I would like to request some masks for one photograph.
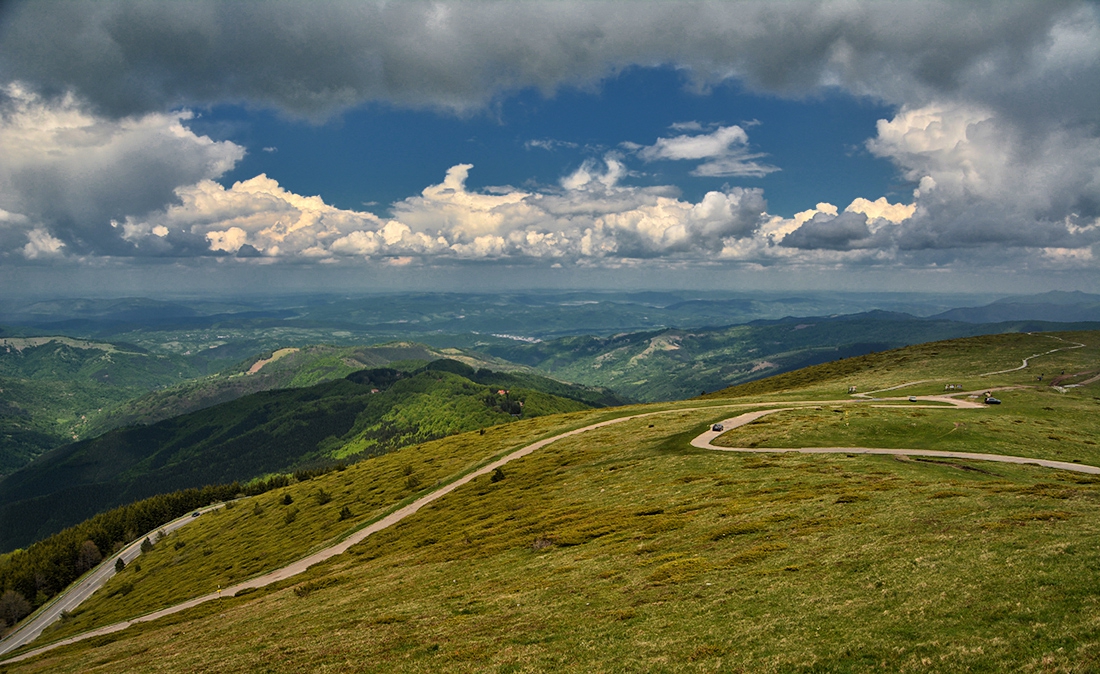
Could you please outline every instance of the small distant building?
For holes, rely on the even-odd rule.
[[[857,388],[856,386],[849,386],[847,391],[850,395],[851,394],[856,392]]]

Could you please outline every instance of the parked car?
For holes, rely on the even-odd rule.
[[[918,400],[916,396],[909,396],[908,399],[909,402],[917,402]]]
[[[191,517],[196,517],[200,516],[201,513],[198,511],[196,511],[191,514]]]
[[[991,396],[984,399],[985,404],[990,405],[1001,404],[1001,400]]]
[[[722,423],[717,423],[712,425],[711,430],[717,432],[719,432],[724,431],[724,427]]]

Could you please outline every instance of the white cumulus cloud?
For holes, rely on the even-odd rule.
[[[748,135],[739,125],[719,127],[709,133],[683,134],[666,138],[658,138],[653,145],[636,148],[638,156],[647,161],[666,160],[702,160],[691,173],[696,176],[715,177],[761,177],[779,169],[773,166],[755,161],[766,155],[750,152],[748,148]],[[677,124],[676,129],[693,130],[701,127],[697,122]]]
[[[228,141],[218,142],[190,131],[183,123],[192,117],[190,112],[152,113],[115,120],[92,114],[84,101],[71,94],[48,100],[17,82],[3,88],[0,107],[0,207],[62,242],[75,253],[128,254],[133,251],[123,234],[110,223],[159,208],[172,199],[174,189],[223,174],[244,155],[244,149]]]

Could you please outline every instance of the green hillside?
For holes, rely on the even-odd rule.
[[[410,373],[391,369],[364,371],[339,380],[307,387],[263,392],[147,426],[125,428],[56,449],[0,482],[0,550],[18,547],[80,521],[102,510],[156,494],[192,487],[242,481],[267,474],[348,461],[393,450],[398,447],[523,418],[576,410],[619,401],[605,392],[569,386],[537,376],[476,371],[461,362],[444,360]]]
[[[1025,465],[919,456],[924,446],[991,452],[1100,464],[1100,449],[1083,441],[1098,435],[1100,332],[984,336],[850,358],[730,389],[703,399],[542,417],[409,446],[329,474],[237,502],[168,536],[39,640],[45,643],[206,594],[290,562],[503,454],[564,431],[634,414],[641,416],[560,439],[467,484],[301,575],[8,665],[9,671],[380,671],[1091,671],[1100,668],[1100,625],[1096,622],[1100,566],[1100,477]],[[737,453],[694,448],[689,441],[717,420],[775,406],[795,407],[722,435],[728,445],[857,447],[873,441],[909,448],[911,455]],[[928,396],[962,383],[961,401],[981,400],[982,389],[995,391],[1004,404],[950,409],[934,400],[910,404],[908,396]],[[848,395],[850,385],[869,397]]]
[[[151,353],[134,345],[87,341],[60,337],[0,337],[0,477],[20,467],[44,451],[87,435],[97,416],[106,409],[155,389],[197,376],[199,372],[183,357]]]
[[[252,393],[283,388],[298,388],[342,378],[358,370],[391,366],[416,367],[441,358],[459,359],[475,367],[509,368],[509,364],[453,349],[435,349],[416,343],[396,342],[372,346],[343,346],[317,345],[283,348],[253,356],[221,372],[181,383],[167,389],[155,391],[120,404],[99,414],[88,422],[86,436],[93,437],[114,428],[138,424],[146,425],[229,401]]]
[[[499,344],[484,347],[489,354],[531,367],[568,381],[610,388],[625,396],[644,401],[676,400],[828,361],[930,341],[983,334],[1053,329],[1048,325],[1018,322],[992,325],[920,319],[903,314],[872,312],[838,317],[794,318],[717,328],[677,329],[622,334],[609,337],[586,336],[570,337],[533,344]]]

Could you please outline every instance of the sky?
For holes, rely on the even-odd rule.
[[[6,292],[81,295],[429,289],[503,290],[521,287],[892,290],[950,292],[1100,290],[1100,8],[1094,2],[845,2],[11,2],[0,5],[0,283]]]

